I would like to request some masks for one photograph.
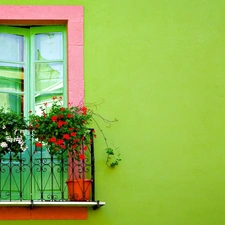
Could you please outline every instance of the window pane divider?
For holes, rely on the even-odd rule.
[[[62,91],[44,91],[42,92],[35,92],[35,97],[40,96],[38,95],[43,95],[56,94],[63,94]]]
[[[15,94],[24,95],[25,93],[24,92],[10,91],[12,90],[7,91],[9,90],[0,90],[0,93],[11,93]]]
[[[26,63],[19,61],[8,61],[0,60],[0,63],[4,63],[7,64],[5,63],[12,64],[19,64],[23,65]]]
[[[61,62],[62,63],[65,61],[63,60],[35,60],[34,63],[56,63]]]

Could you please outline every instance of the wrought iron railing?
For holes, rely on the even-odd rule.
[[[0,158],[0,204],[10,202],[38,202],[47,203],[52,202],[56,203],[75,202],[100,202],[95,200],[95,170],[94,149],[94,145],[93,141],[87,149],[81,146],[81,151],[83,151],[85,155],[85,159],[81,160],[70,158],[64,156],[57,158],[49,154],[45,148],[38,148],[33,145],[31,137],[28,146],[29,146],[27,150],[16,157],[14,157],[13,153],[9,153]]]

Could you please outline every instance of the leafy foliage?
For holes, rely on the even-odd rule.
[[[118,153],[116,155],[113,149],[108,146],[107,140],[102,130],[94,118],[94,116],[100,117],[104,122],[112,122],[105,119],[84,106],[79,106],[63,107],[61,102],[62,98],[53,97],[53,103],[51,107],[48,107],[47,103],[45,103],[40,107],[41,115],[30,112],[29,118],[27,127],[26,122],[22,116],[10,110],[6,111],[2,107],[0,110],[0,157],[10,152],[13,152],[15,156],[27,149],[25,135],[24,133],[27,128],[30,131],[34,140],[36,147],[46,146],[46,147],[50,154],[59,157],[65,154],[78,160],[85,160],[85,152],[89,147],[93,141],[92,138],[96,137],[94,129],[90,129],[89,126],[93,120],[100,130],[105,141],[107,157],[106,164],[110,167],[114,167],[118,165],[121,160],[119,150],[117,149]]]
[[[53,103],[49,110],[47,103],[40,107],[42,114],[38,115],[35,113],[30,112],[29,121],[29,129],[32,133],[33,137],[35,140],[36,147],[41,147],[45,145],[49,151],[50,155],[55,155],[61,157],[63,153],[67,153],[68,156],[73,157],[77,160],[85,160],[85,150],[89,148],[89,147],[92,142],[92,136],[96,137],[94,130],[89,128],[89,126],[93,120],[99,128],[100,128],[98,124],[94,118],[94,116],[100,117],[103,121],[107,121],[101,116],[96,114],[91,110],[83,106],[79,106],[63,107],[61,102],[62,98],[53,97]],[[106,144],[106,149],[107,157],[106,164],[111,167],[115,167],[121,161],[119,151],[116,158],[111,156],[115,154],[114,153],[113,149],[108,147],[108,144],[105,136],[102,130],[100,129],[104,139]]]
[[[120,154],[118,149],[117,148],[118,153],[116,154],[115,154],[113,149],[108,147],[109,148],[106,148],[107,157],[106,164],[111,167],[113,167],[117,166],[122,159],[120,158]],[[111,157],[114,156],[114,158]]]

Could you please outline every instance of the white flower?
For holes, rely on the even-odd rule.
[[[9,147],[8,146],[6,142],[5,142],[1,142],[0,146],[3,148]]]
[[[25,143],[21,140],[18,140],[18,144],[23,145]]]
[[[21,139],[19,137],[15,137],[14,140],[14,142],[17,142]]]
[[[13,141],[14,140],[10,137],[12,136],[7,136],[6,139],[7,141],[12,143]]]
[[[6,127],[7,126],[3,125],[2,129],[5,129]]]
[[[29,147],[26,146],[22,147],[21,145],[21,150],[24,151]]]

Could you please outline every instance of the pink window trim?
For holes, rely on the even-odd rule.
[[[68,50],[67,60],[68,66],[68,100],[71,104],[76,105],[80,104],[84,99],[84,88],[83,65],[83,6],[19,6],[4,5],[6,6],[0,6],[0,24],[5,25],[10,25],[14,24],[21,25],[25,24],[36,25],[67,24],[68,40],[67,39]]]

